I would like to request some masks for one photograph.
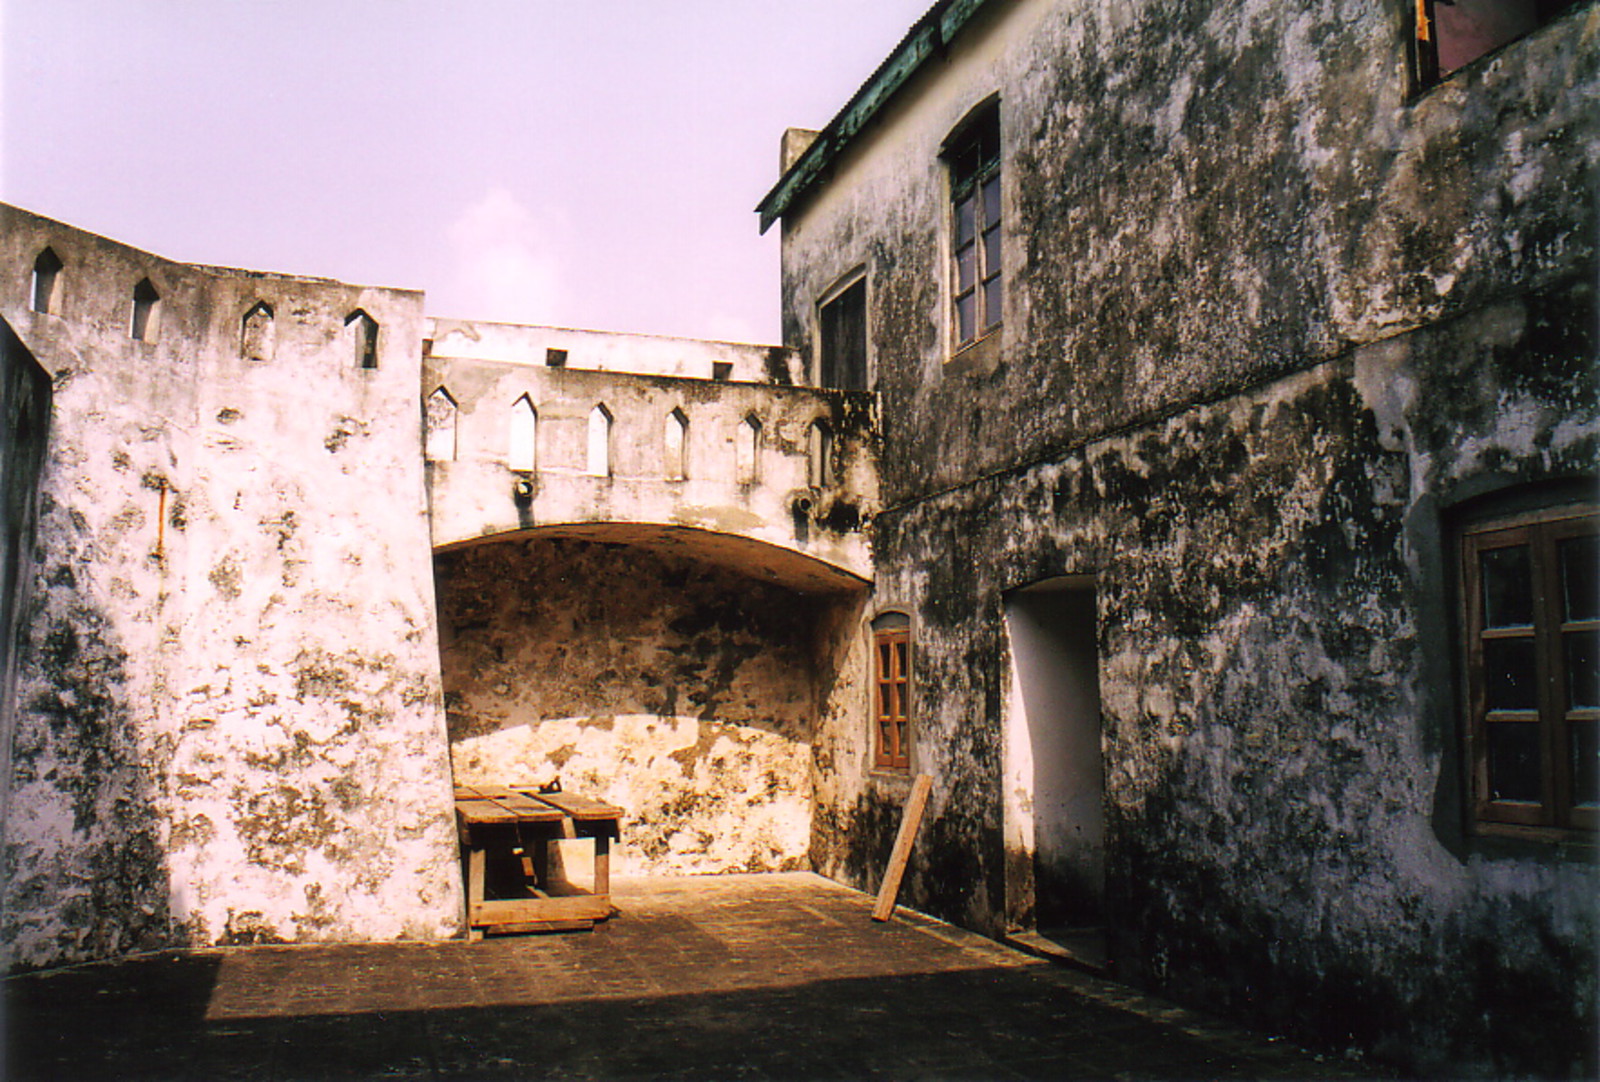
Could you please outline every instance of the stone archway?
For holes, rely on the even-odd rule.
[[[617,869],[624,873],[775,871],[807,866],[812,810],[812,750],[831,652],[825,638],[841,625],[838,610],[859,605],[867,584],[828,565],[748,539],[674,528],[620,524],[538,529],[436,554],[443,674],[453,767],[458,783],[551,782],[619,804],[629,813]]]

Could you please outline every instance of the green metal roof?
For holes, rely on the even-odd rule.
[[[931,57],[942,56],[948,44],[987,0],[939,0],[913,26],[893,52],[853,96],[757,206],[762,234],[789,210],[801,196],[821,179],[830,164],[895,94]]]

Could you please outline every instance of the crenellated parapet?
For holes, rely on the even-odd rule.
[[[644,532],[696,531],[710,536],[692,543],[760,542],[858,578],[871,577],[866,528],[876,505],[876,460],[872,423],[872,395],[755,382],[618,370],[628,363],[627,346],[635,346],[645,367],[668,340],[586,333],[586,343],[615,367],[608,371],[584,366],[588,358],[573,349],[559,365],[436,355],[424,359],[426,444],[434,544],[438,549],[537,528],[629,527]],[[743,561],[804,586],[808,575],[828,576],[818,567],[805,572],[779,553],[750,549]],[[692,342],[696,364],[738,370],[754,347]]]

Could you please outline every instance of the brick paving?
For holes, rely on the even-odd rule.
[[[1342,1079],[1371,1077],[1371,1071],[1319,1057],[904,911],[892,924],[870,922],[871,898],[807,874],[623,881],[614,893],[623,914],[590,933],[492,938],[480,943],[265,947],[168,953],[13,977],[6,981],[8,1079],[908,1079],[955,1078]]]

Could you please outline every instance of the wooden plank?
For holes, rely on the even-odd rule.
[[[469,919],[472,925],[477,926],[536,921],[579,920],[605,920],[611,915],[609,896],[589,894],[572,896],[482,901],[471,907]]]
[[[593,869],[594,893],[598,895],[608,895],[610,887],[610,839],[603,833],[594,839]]]
[[[498,923],[487,927],[495,934],[521,934],[593,930],[596,921],[587,919],[577,920],[558,920]]]
[[[932,783],[931,775],[919,773],[914,782],[903,815],[899,831],[872,916],[875,921],[888,921],[893,914],[900,885],[920,823]]]
[[[620,807],[591,798],[572,793],[529,793],[534,797],[559,809],[564,813],[576,820],[611,820],[620,819],[624,814],[624,810]]]
[[[456,801],[465,800],[477,799],[480,795],[475,787],[458,785],[454,787],[454,797]]]
[[[463,822],[473,825],[496,824],[515,824],[518,820],[517,814],[489,800],[456,800],[456,808],[458,815]]]
[[[468,859],[468,877],[467,888],[469,921],[468,936],[469,942],[481,939],[482,933],[471,927],[470,915],[475,907],[482,903],[485,887],[486,855],[482,849],[470,849]]]
[[[521,822],[558,822],[563,814],[559,809],[516,792],[509,793],[493,797],[492,802],[516,815]]]

